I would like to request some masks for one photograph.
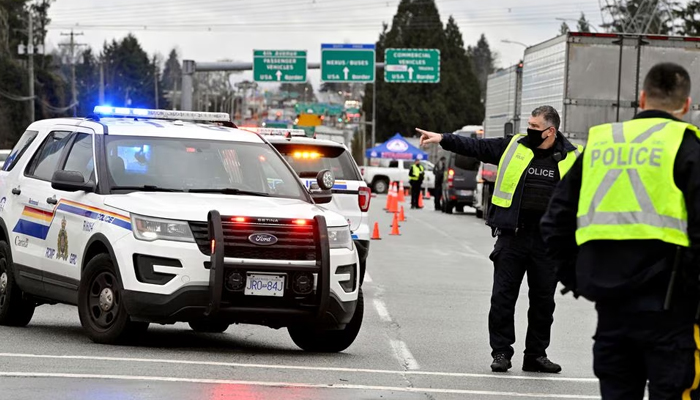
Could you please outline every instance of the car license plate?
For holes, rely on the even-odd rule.
[[[459,193],[460,196],[469,196],[473,194],[473,191],[471,190],[460,190]]]
[[[244,295],[257,296],[262,296],[283,297],[285,285],[285,275],[254,274],[248,274]]]

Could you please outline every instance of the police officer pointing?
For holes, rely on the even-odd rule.
[[[642,400],[648,380],[650,400],[673,399],[698,399],[700,379],[700,332],[697,325],[698,295],[698,274],[700,265],[700,130],[680,120],[690,109],[690,76],[684,68],[675,64],[665,63],[654,66],[646,76],[640,98],[641,112],[631,121],[596,126],[590,129],[586,149],[554,193],[549,209],[542,221],[542,232],[553,256],[562,261],[558,277],[568,289],[596,303],[598,321],[593,352],[595,374],[599,379],[603,400]]]
[[[439,143],[444,149],[466,156],[474,157],[485,163],[499,164],[492,202],[493,206],[489,208],[488,222],[498,239],[490,257],[495,267],[489,319],[489,330],[493,361],[490,368],[495,372],[505,372],[512,367],[511,359],[514,354],[515,331],[514,322],[515,307],[522,281],[527,271],[530,306],[528,314],[528,329],[525,344],[525,356],[522,369],[526,371],[556,373],[561,371],[561,367],[547,359],[546,350],[550,342],[550,333],[555,306],[554,297],[557,282],[554,263],[547,254],[539,230],[539,224],[555,186],[573,164],[580,151],[558,132],[560,121],[557,111],[548,105],[534,109],[528,123],[527,135],[516,135],[511,138],[475,139],[449,134],[444,135],[417,129],[422,134],[421,144]]]

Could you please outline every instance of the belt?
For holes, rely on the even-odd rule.
[[[514,229],[506,229],[496,228],[494,232],[495,236],[514,236],[520,234],[530,234],[535,232],[539,232],[539,223],[528,222],[526,223],[522,222]]]

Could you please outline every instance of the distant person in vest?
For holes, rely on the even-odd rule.
[[[682,66],[664,62],[653,67],[646,76],[640,98],[641,112],[631,121],[596,126],[590,129],[586,150],[555,191],[548,211],[542,221],[542,233],[553,257],[562,261],[558,277],[568,290],[595,302],[598,318],[593,355],[594,371],[600,382],[603,400],[642,400],[648,380],[649,399],[700,399],[698,388],[700,381],[700,334],[697,323],[700,249],[700,130],[680,120],[691,107],[689,74]]]
[[[498,164],[498,170],[492,202],[488,212],[487,223],[498,238],[490,257],[495,267],[489,319],[489,334],[493,360],[490,368],[495,372],[505,372],[512,367],[511,360],[514,354],[515,330],[514,321],[515,307],[522,281],[527,271],[529,296],[528,326],[522,370],[533,372],[559,373],[562,367],[549,360],[546,351],[550,343],[550,334],[555,306],[554,295],[557,284],[554,261],[548,256],[539,231],[540,220],[545,211],[555,186],[573,164],[581,149],[573,145],[559,132],[560,118],[556,110],[550,106],[542,106],[532,112],[528,122],[527,134],[503,138],[478,139],[449,134],[444,135],[417,129],[422,134],[421,144],[439,143],[444,149],[466,156],[474,157],[485,163]]]
[[[419,198],[421,190],[422,183],[424,178],[424,168],[419,159],[414,161],[416,162],[410,167],[409,174],[409,180],[411,187],[411,209],[419,209]]]
[[[438,162],[434,168],[435,181],[434,194],[434,203],[436,211],[440,211],[442,207],[442,188],[444,180],[444,175],[446,171],[446,161],[445,157],[440,157]]]

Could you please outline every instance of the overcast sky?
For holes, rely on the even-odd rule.
[[[69,33],[72,26],[76,32],[84,33],[76,40],[99,50],[104,42],[133,33],[149,54],[159,53],[166,57],[172,48],[177,48],[182,58],[203,61],[230,59],[237,61],[252,61],[252,49],[281,49],[308,50],[308,62],[319,62],[321,43],[375,43],[381,30],[382,22],[390,23],[400,0],[131,0],[57,0],[51,5],[48,44],[49,50],[68,39],[60,33]],[[457,21],[467,45],[475,44],[480,34],[485,33],[491,45],[499,54],[499,66],[513,65],[522,57],[523,49],[521,45],[501,43],[505,39],[533,45],[555,36],[562,22],[555,18],[577,19],[583,11],[596,26],[601,20],[598,0],[436,0],[443,24],[452,14]],[[319,71],[309,71],[309,81],[318,89]],[[235,79],[251,79],[252,73],[248,72]],[[575,21],[569,21],[570,26],[575,27]]]

